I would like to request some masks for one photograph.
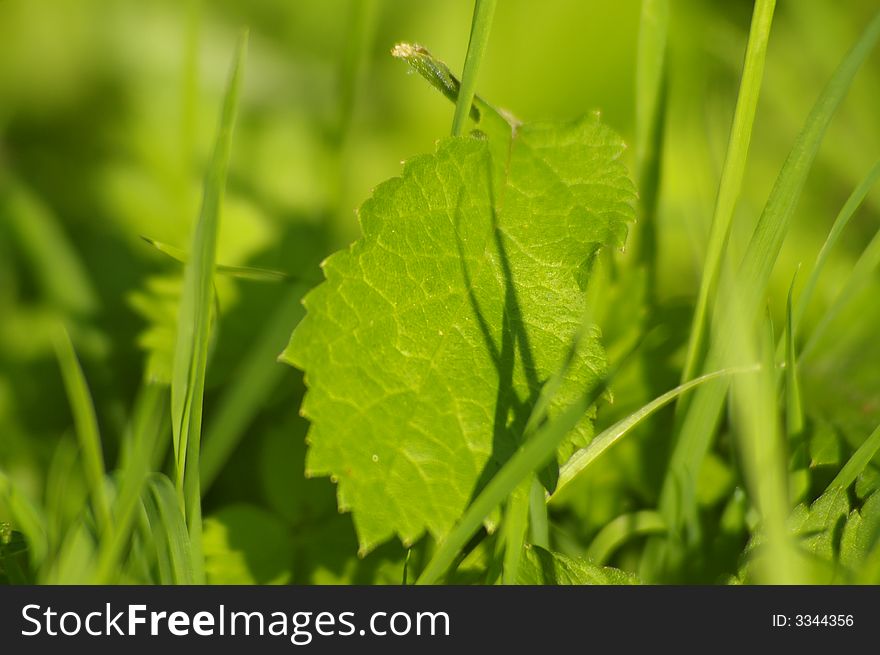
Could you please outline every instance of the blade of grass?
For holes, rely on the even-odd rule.
[[[339,112],[334,131],[334,141],[337,147],[343,142],[352,118],[359,82],[365,67],[370,60],[369,51],[374,36],[377,13],[377,0],[353,0],[350,5],[345,47],[339,62],[338,88],[339,100]]]
[[[516,584],[522,553],[528,527],[529,505],[532,476],[529,476],[518,485],[508,498],[506,511],[504,516],[502,529],[504,541],[504,554],[502,574],[502,583],[506,585]]]
[[[193,565],[192,545],[186,522],[178,503],[175,487],[168,478],[160,474],[152,474],[147,481],[143,497],[143,505],[149,519],[151,534],[156,547],[161,584],[182,584],[189,585],[198,583]]]
[[[772,324],[768,319],[758,339],[752,339],[753,324],[742,305],[746,290],[741,288],[734,276],[727,275],[721,292],[733,310],[730,324],[732,339],[730,358],[734,361],[753,361],[757,356],[762,363],[761,369],[753,375],[739,376],[732,380],[732,414],[735,443],[741,454],[744,475],[749,494],[761,517],[760,529],[766,540],[761,566],[757,568],[758,581],[768,584],[792,584],[804,581],[786,523],[789,515],[787,467],[783,440],[778,426],[776,379],[774,363],[775,345]]]
[[[810,335],[800,355],[801,360],[805,360],[813,353],[830,326],[848,304],[872,279],[875,271],[880,265],[880,231],[878,231],[861,254],[843,288]]]
[[[98,305],[97,296],[81,257],[65,233],[57,216],[27,188],[15,178],[9,179],[4,169],[0,185],[0,211],[10,227],[20,252],[24,255],[45,297],[62,308],[76,315],[87,315],[93,313]]]
[[[475,5],[467,53],[463,70],[461,85],[455,108],[452,130],[452,135],[457,136],[463,133],[468,115],[475,96],[478,69],[486,50],[497,0],[475,0]]]
[[[743,290],[741,308],[744,313],[743,324],[748,325],[756,319],[774,266],[814,159],[831,119],[846,93],[857,71],[880,37],[880,12],[871,22],[835,72],[814,106],[775,183],[736,275],[737,283]],[[678,539],[680,529],[687,522],[692,539],[698,537],[694,493],[697,474],[711,444],[720,416],[728,386],[728,380],[720,379],[711,382],[697,391],[688,409],[675,445],[661,493],[660,507],[669,528],[670,542]],[[721,298],[715,304],[717,316],[713,323],[719,327],[716,342],[712,344],[705,368],[713,369],[725,367],[729,360],[731,342],[736,336],[730,326],[739,322],[732,312],[732,304]],[[646,563],[645,574],[652,575],[664,556],[655,550]]]
[[[703,350],[709,315],[709,304],[717,285],[722,256],[726,247],[736,204],[741,188],[763,76],[767,47],[775,6],[775,0],[757,0],[754,8],[739,91],[712,222],[697,302],[692,323],[686,359],[682,374],[682,382],[686,381],[697,375]]]
[[[789,289],[786,307],[786,321],[785,340],[786,346],[785,369],[786,426],[787,435],[790,441],[800,435],[803,430],[804,420],[799,381],[797,370],[797,354],[795,348],[795,334],[792,305],[793,293],[797,274],[796,272]]]
[[[120,558],[131,535],[145,485],[148,479],[158,445],[167,428],[168,413],[167,390],[164,386],[149,383],[143,388],[137,407],[129,440],[129,448],[125,455],[118,477],[119,488],[114,504],[115,527],[111,536],[102,540],[99,547],[96,584],[108,584],[113,582],[119,572]]]
[[[272,282],[290,279],[289,275],[285,272],[255,267],[237,266],[226,265],[215,263],[215,272],[227,274],[234,278],[263,282]],[[140,237],[160,252],[180,263],[186,264],[188,260],[186,253],[180,249],[145,236]]]
[[[596,536],[591,543],[586,553],[587,557],[596,565],[600,566],[605,564],[619,547],[629,539],[640,536],[662,533],[666,530],[665,522],[659,513],[649,510],[645,510],[619,516],[607,524]]]
[[[100,534],[105,535],[110,534],[113,522],[105,486],[105,469],[101,441],[93,401],[67,330],[60,326],[55,339],[55,348],[69,402],[73,413],[76,434],[83,457],[82,463],[97,527]]]
[[[880,426],[878,426],[861,445],[841,469],[833,480],[828,486],[828,490],[837,487],[847,489],[866,468],[880,449]]]
[[[180,505],[190,530],[196,581],[203,580],[201,556],[201,499],[199,472],[201,427],[205,378],[210,337],[210,321],[214,287],[213,282],[221,207],[231,150],[232,133],[237,109],[248,33],[243,31],[236,50],[224,101],[213,154],[205,180],[201,212],[193,236],[190,259],[185,268],[171,387],[171,407],[176,465],[176,484]]]
[[[560,469],[559,480],[555,491],[549,498],[555,497],[598,457],[640,423],[665,406],[685,393],[713,380],[756,370],[757,366],[748,366],[721,370],[706,374],[682,384],[658,397],[638,410],[606,429],[598,435],[585,447],[574,453]]]
[[[549,550],[549,520],[546,502],[545,501],[545,490],[538,480],[533,479],[530,490],[530,535],[531,543]]]
[[[796,338],[798,329],[811,299],[816,286],[829,254],[838,240],[842,232],[863,202],[869,192],[880,178],[880,160],[878,160],[848,198],[835,220],[833,225],[826,239],[821,248],[812,271],[806,283],[796,306],[794,322],[795,329],[794,333]]]
[[[663,126],[666,107],[666,56],[669,16],[669,0],[642,0],[637,49],[635,96],[635,135],[636,165],[642,218],[638,242],[637,258],[644,263],[648,277],[649,297],[653,303],[656,260],[656,236],[655,217],[661,171],[661,157],[664,134]]]

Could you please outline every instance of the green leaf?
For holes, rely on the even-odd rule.
[[[380,185],[359,212],[364,238],[324,262],[325,282],[306,297],[307,316],[295,331],[282,359],[305,370],[309,390],[302,411],[311,421],[308,473],[336,477],[340,507],[352,510],[362,549],[370,548],[396,534],[409,544],[427,531],[442,540],[471,499],[516,448],[526,420],[544,382],[557,369],[584,313],[584,288],[592,255],[600,246],[622,246],[635,195],[620,158],[624,143],[595,116],[567,123],[518,126],[506,148],[480,137],[453,137],[441,140],[435,153],[412,158],[401,176]],[[595,330],[589,331],[549,409],[550,419],[603,375],[606,360]],[[578,423],[559,460],[590,440],[592,428],[588,415]]]
[[[841,439],[831,424],[823,421],[817,423],[815,428],[809,438],[809,445],[810,467],[826,466],[839,464],[841,460]]]
[[[633,575],[615,568],[597,566],[586,559],[576,559],[535,546],[526,546],[520,566],[518,583],[524,585],[626,585],[639,584],[639,580]]]
[[[861,473],[866,470],[871,461],[880,449],[880,426],[878,426],[865,440],[842,468],[829,486],[829,490],[835,487],[845,489],[856,480]]]
[[[856,478],[855,489],[856,496],[860,499],[865,499],[872,494],[880,489],[880,472],[876,469],[868,467]]]
[[[866,558],[880,539],[880,494],[874,492],[865,502],[859,510],[854,510],[850,515],[842,534],[840,550],[840,560],[842,564],[857,572]]]
[[[205,519],[203,542],[207,578],[210,584],[285,584],[291,580],[291,537],[286,526],[274,515],[258,507],[245,505],[233,505],[225,508]]]
[[[850,509],[848,498],[844,489],[837,487],[826,492],[816,500],[808,508],[803,504],[796,507],[790,520],[790,528],[794,535],[800,537],[802,546],[812,553],[829,561],[833,560],[839,548],[838,540],[840,536],[839,531],[847,517]]]

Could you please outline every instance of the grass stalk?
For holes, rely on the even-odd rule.
[[[93,401],[81,367],[66,329],[62,327],[58,331],[55,342],[56,352],[73,415],[76,435],[82,455],[83,468],[91,499],[91,503],[99,533],[106,536],[110,535],[113,528],[113,520],[105,483],[105,468],[100,435]]]
[[[462,135],[475,96],[478,70],[486,50],[497,0],[475,0],[475,5],[468,47],[464,65],[460,89],[456,102],[452,128],[452,136]]]
[[[661,174],[661,155],[663,147],[666,104],[666,56],[669,20],[669,0],[642,0],[637,49],[635,97],[635,145],[637,180],[640,197],[641,221],[636,257],[645,265],[648,282],[649,299],[653,302],[656,273],[656,212]]]
[[[794,315],[794,336],[797,337],[800,324],[808,307],[830,252],[839,239],[842,232],[863,202],[869,192],[875,185],[880,177],[880,160],[878,160],[848,198],[838,214],[828,235],[820,250],[813,268],[797,302]]]
[[[203,580],[201,556],[201,491],[199,471],[203,400],[214,295],[213,281],[216,262],[216,251],[222,202],[231,150],[232,134],[238,103],[247,36],[245,31],[239,40],[221,113],[219,128],[212,157],[206,177],[201,210],[192,239],[191,256],[185,267],[171,388],[171,407],[176,467],[176,488],[181,509],[189,528],[196,581]]]
[[[737,101],[713,216],[698,296],[693,318],[685,364],[682,375],[683,382],[695,376],[699,367],[709,315],[709,303],[715,292],[723,254],[729,237],[733,216],[743,179],[762,80],[767,48],[775,6],[775,0],[757,0],[755,4]]]

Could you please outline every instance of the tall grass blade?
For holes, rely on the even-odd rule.
[[[793,315],[793,293],[797,275],[795,274],[789,289],[786,308],[785,351],[785,387],[786,409],[786,429],[789,440],[798,437],[804,429],[804,419],[800,388],[799,377],[797,371],[797,355],[795,345],[795,331]]]
[[[202,410],[210,331],[210,321],[213,298],[213,280],[222,201],[231,149],[232,134],[238,103],[247,36],[245,31],[239,41],[221,114],[220,123],[213,154],[205,180],[201,211],[194,233],[190,250],[190,259],[185,268],[171,387],[171,407],[176,465],[176,485],[181,506],[191,532],[193,557],[196,561],[196,579],[201,581],[201,511],[199,469]]]
[[[818,345],[834,321],[856,295],[873,279],[874,273],[880,265],[880,231],[878,231],[862,252],[844,286],[810,335],[801,353],[801,360],[806,359],[815,352]]]
[[[727,243],[736,204],[741,189],[762,80],[767,48],[775,6],[775,0],[757,0],[754,9],[739,92],[725,160],[723,167],[709,238],[698,297],[691,328],[686,360],[682,375],[682,381],[687,381],[696,375],[704,347],[704,339],[708,328],[709,304],[717,284],[723,254]]]
[[[530,494],[532,478],[530,476],[521,482],[508,499],[502,527],[504,542],[504,554],[502,576],[502,582],[506,585],[516,584],[521,559],[527,531],[530,505]]]
[[[67,331],[62,327],[58,330],[55,342],[55,348],[66,390],[73,414],[76,434],[83,457],[83,468],[90,495],[92,507],[99,532],[103,535],[109,534],[112,528],[112,516],[105,486],[105,468],[100,435],[94,405],[84,376]]]
[[[653,299],[656,262],[656,233],[655,218],[661,173],[661,157],[664,135],[663,127],[666,108],[666,57],[669,17],[669,0],[642,0],[637,49],[635,97],[635,144],[637,183],[639,189],[642,220],[640,229],[637,254],[639,260],[645,262],[649,283],[650,297]]]
[[[880,160],[878,160],[848,198],[838,214],[830,231],[820,250],[813,268],[796,305],[794,321],[794,335],[797,336],[800,324],[807,309],[829,254],[838,240],[842,232],[863,202],[869,192],[880,178]]]
[[[475,0],[475,5],[468,48],[464,65],[460,90],[456,103],[452,129],[452,135],[462,135],[475,95],[478,69],[486,50],[497,0]]]
[[[349,127],[354,110],[359,79],[369,59],[368,52],[374,37],[377,14],[377,0],[351,0],[345,45],[339,64],[339,112],[335,127],[334,137],[337,145],[341,144]]]
[[[765,538],[764,554],[756,571],[759,581],[768,584],[793,584],[803,581],[786,523],[789,515],[787,466],[783,439],[780,433],[777,411],[776,375],[774,366],[775,346],[772,324],[768,319],[758,339],[753,338],[753,324],[742,307],[745,290],[738,285],[734,276],[727,275],[721,293],[732,309],[730,324],[726,324],[720,329],[729,329],[732,336],[731,361],[753,361],[758,357],[762,363],[761,369],[753,375],[739,376],[732,380],[732,416],[736,446],[741,454],[744,475],[749,495],[761,518],[760,529]]]
[[[545,497],[545,492],[543,487],[537,479],[533,479],[530,490],[529,508],[530,536],[531,543],[549,550],[549,519]]]

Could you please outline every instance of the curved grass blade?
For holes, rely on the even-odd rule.
[[[469,43],[464,66],[460,91],[456,103],[452,129],[452,135],[457,136],[463,133],[468,115],[475,95],[477,75],[478,70],[487,46],[497,0],[476,0],[471,29]]]
[[[706,374],[683,384],[663,394],[633,413],[606,429],[592,440],[588,446],[579,450],[561,467],[557,488],[551,497],[555,496],[602,454],[641,422],[683,394],[709,381],[741,373],[752,372],[758,369],[756,365],[752,366],[725,369]]]
[[[825,313],[816,327],[811,334],[801,353],[801,359],[805,359],[812,354],[832,323],[853,298],[871,281],[875,271],[880,265],[880,231],[878,231],[862,252],[844,286],[829,309]]]
[[[696,307],[691,328],[686,361],[682,374],[682,382],[687,381],[696,375],[699,365],[709,318],[709,305],[716,288],[721,267],[722,256],[726,247],[737,199],[741,189],[762,80],[767,48],[775,6],[775,0],[757,0],[753,13],[740,87],[714,212]]]
[[[615,551],[628,540],[635,537],[663,533],[667,528],[661,515],[657,511],[645,510],[619,516],[607,524],[596,536],[591,543],[586,554],[593,564],[600,566],[604,565]]]
[[[193,236],[190,259],[185,268],[171,387],[171,408],[176,466],[176,484],[180,504],[191,533],[193,555],[197,580],[203,580],[201,556],[201,511],[199,470],[201,429],[205,375],[210,339],[210,320],[214,294],[213,281],[221,208],[231,150],[232,134],[238,103],[247,39],[246,30],[239,40],[226,92],[213,154],[205,180],[201,211]]]
[[[863,202],[869,192],[880,178],[880,160],[878,160],[848,198],[838,214],[830,231],[817,256],[815,264],[801,294],[796,306],[794,321],[794,333],[796,338],[801,323],[829,254],[838,240],[842,232]]]
[[[157,553],[161,584],[196,584],[197,580],[193,565],[193,555],[190,537],[184,517],[180,509],[174,486],[168,478],[161,474],[152,474],[147,481],[143,499],[143,504],[147,514]]]
[[[84,376],[67,331],[62,326],[58,331],[55,341],[56,354],[73,414],[75,430],[83,458],[83,468],[90,495],[96,523],[100,533],[104,535],[109,534],[112,529],[112,516],[105,486],[105,468],[101,442],[94,405]]]

